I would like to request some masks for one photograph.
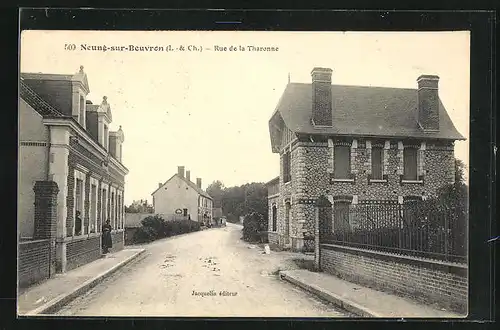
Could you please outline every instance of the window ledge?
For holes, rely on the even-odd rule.
[[[401,182],[404,184],[422,184],[423,182],[423,180],[402,180]]]
[[[386,179],[370,179],[369,182],[372,183],[386,183],[389,181]]]
[[[332,178],[332,182],[350,182],[350,183],[354,182],[354,179],[344,179],[336,178]]]
[[[285,186],[290,184],[292,182],[290,181],[284,183]]]

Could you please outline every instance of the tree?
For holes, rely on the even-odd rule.
[[[255,212],[261,214],[266,221],[268,215],[267,196],[267,189],[264,183],[248,183],[240,186],[224,187],[223,183],[219,180],[215,180],[207,189],[207,193],[211,195],[214,200],[214,207],[222,207],[223,215],[227,217],[228,221],[233,222],[239,221],[239,217]]]
[[[147,200],[134,200],[129,207],[125,206],[125,212],[128,213],[153,213],[154,209],[152,205],[148,204]]]
[[[213,198],[213,207],[216,208],[223,207],[221,206],[222,202],[222,199],[224,191],[224,186],[222,182],[218,180],[216,180],[209,185],[206,190],[209,195]]]

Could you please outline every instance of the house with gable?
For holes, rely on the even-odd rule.
[[[51,276],[56,272],[65,272],[101,257],[101,226],[108,219],[112,227],[113,251],[123,248],[124,234],[124,179],[129,170],[122,163],[124,136],[123,130],[111,131],[112,114],[110,105],[105,96],[100,104],[94,105],[87,97],[90,92],[87,76],[82,67],[74,74],[21,73],[19,85],[19,135],[18,190],[19,281],[22,287]]]
[[[202,189],[202,182],[201,178],[197,178],[195,183],[191,182],[190,171],[185,171],[185,166],[178,166],[178,172],[169,178],[166,182],[158,184],[158,188],[152,193],[153,201],[153,207],[155,213],[163,216],[166,220],[177,219],[188,219],[206,224],[211,223],[213,218],[213,199],[207,192]]]
[[[423,199],[436,193],[437,189],[454,181],[454,141],[465,139],[456,129],[439,97],[438,75],[422,75],[417,78],[417,89],[338,85],[332,83],[332,69],[315,67],[311,73],[312,83],[288,83],[269,121],[269,127],[272,152],[280,155],[280,175],[267,183],[269,194],[269,242],[297,250],[314,250],[315,202],[320,196],[326,196],[332,205],[334,217],[353,204],[384,201],[389,201],[401,204],[414,199]]]

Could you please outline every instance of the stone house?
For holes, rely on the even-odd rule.
[[[311,73],[313,83],[288,83],[269,121],[269,127],[272,152],[280,154],[280,176],[268,183],[269,195],[269,242],[297,250],[314,250],[314,201],[321,195],[327,196],[333,207],[333,216],[352,204],[374,201],[394,201],[401,203],[414,198],[425,198],[435,193],[437,189],[454,181],[454,140],[465,140],[455,127],[439,97],[438,90],[439,76],[423,75],[417,78],[417,89],[332,85],[332,70],[327,68],[314,68]]]
[[[106,219],[111,221],[114,250],[123,248],[124,209],[123,204],[125,177],[129,170],[122,164],[122,146],[125,138],[121,128],[117,131],[110,131],[109,126],[112,121],[111,108],[105,96],[100,105],[95,105],[86,97],[90,92],[87,76],[82,68],[75,74],[21,73],[19,88],[20,95],[19,104],[18,214],[19,258],[19,285],[28,285],[41,279],[49,277],[55,272],[65,272],[101,257],[101,226]],[[81,222],[75,219],[79,211]]]
[[[159,183],[157,189],[151,194],[153,197],[153,207],[155,213],[163,216],[167,220],[174,219],[189,219],[205,223],[212,222],[213,216],[213,200],[211,196],[202,189],[202,182],[201,178],[196,178],[196,184],[190,181],[190,171],[185,171],[185,166],[178,166],[178,172],[171,177],[164,183]]]

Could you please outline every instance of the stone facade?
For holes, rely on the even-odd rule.
[[[284,247],[288,245],[294,250],[314,250],[315,212],[314,201],[321,195],[326,195],[331,202],[337,199],[349,200],[353,203],[374,200],[387,200],[400,201],[408,197],[416,197],[425,198],[436,193],[437,189],[454,181],[454,149],[453,142],[437,141],[389,140],[373,143],[372,139],[352,138],[337,140],[333,137],[324,141],[317,142],[295,139],[280,155],[280,178],[283,178],[283,158],[285,152],[291,152],[291,180],[287,182],[279,181],[279,196],[270,198],[270,203],[276,202],[278,206],[278,231],[268,237]],[[350,145],[350,179],[337,181],[333,177],[335,156],[333,151],[336,144]],[[405,147],[418,148],[418,181],[402,181],[403,167],[403,151]],[[383,149],[383,180],[371,180],[371,148],[380,145]],[[290,202],[290,217],[288,226],[285,215],[286,202]],[[288,229],[290,241],[285,237]]]

